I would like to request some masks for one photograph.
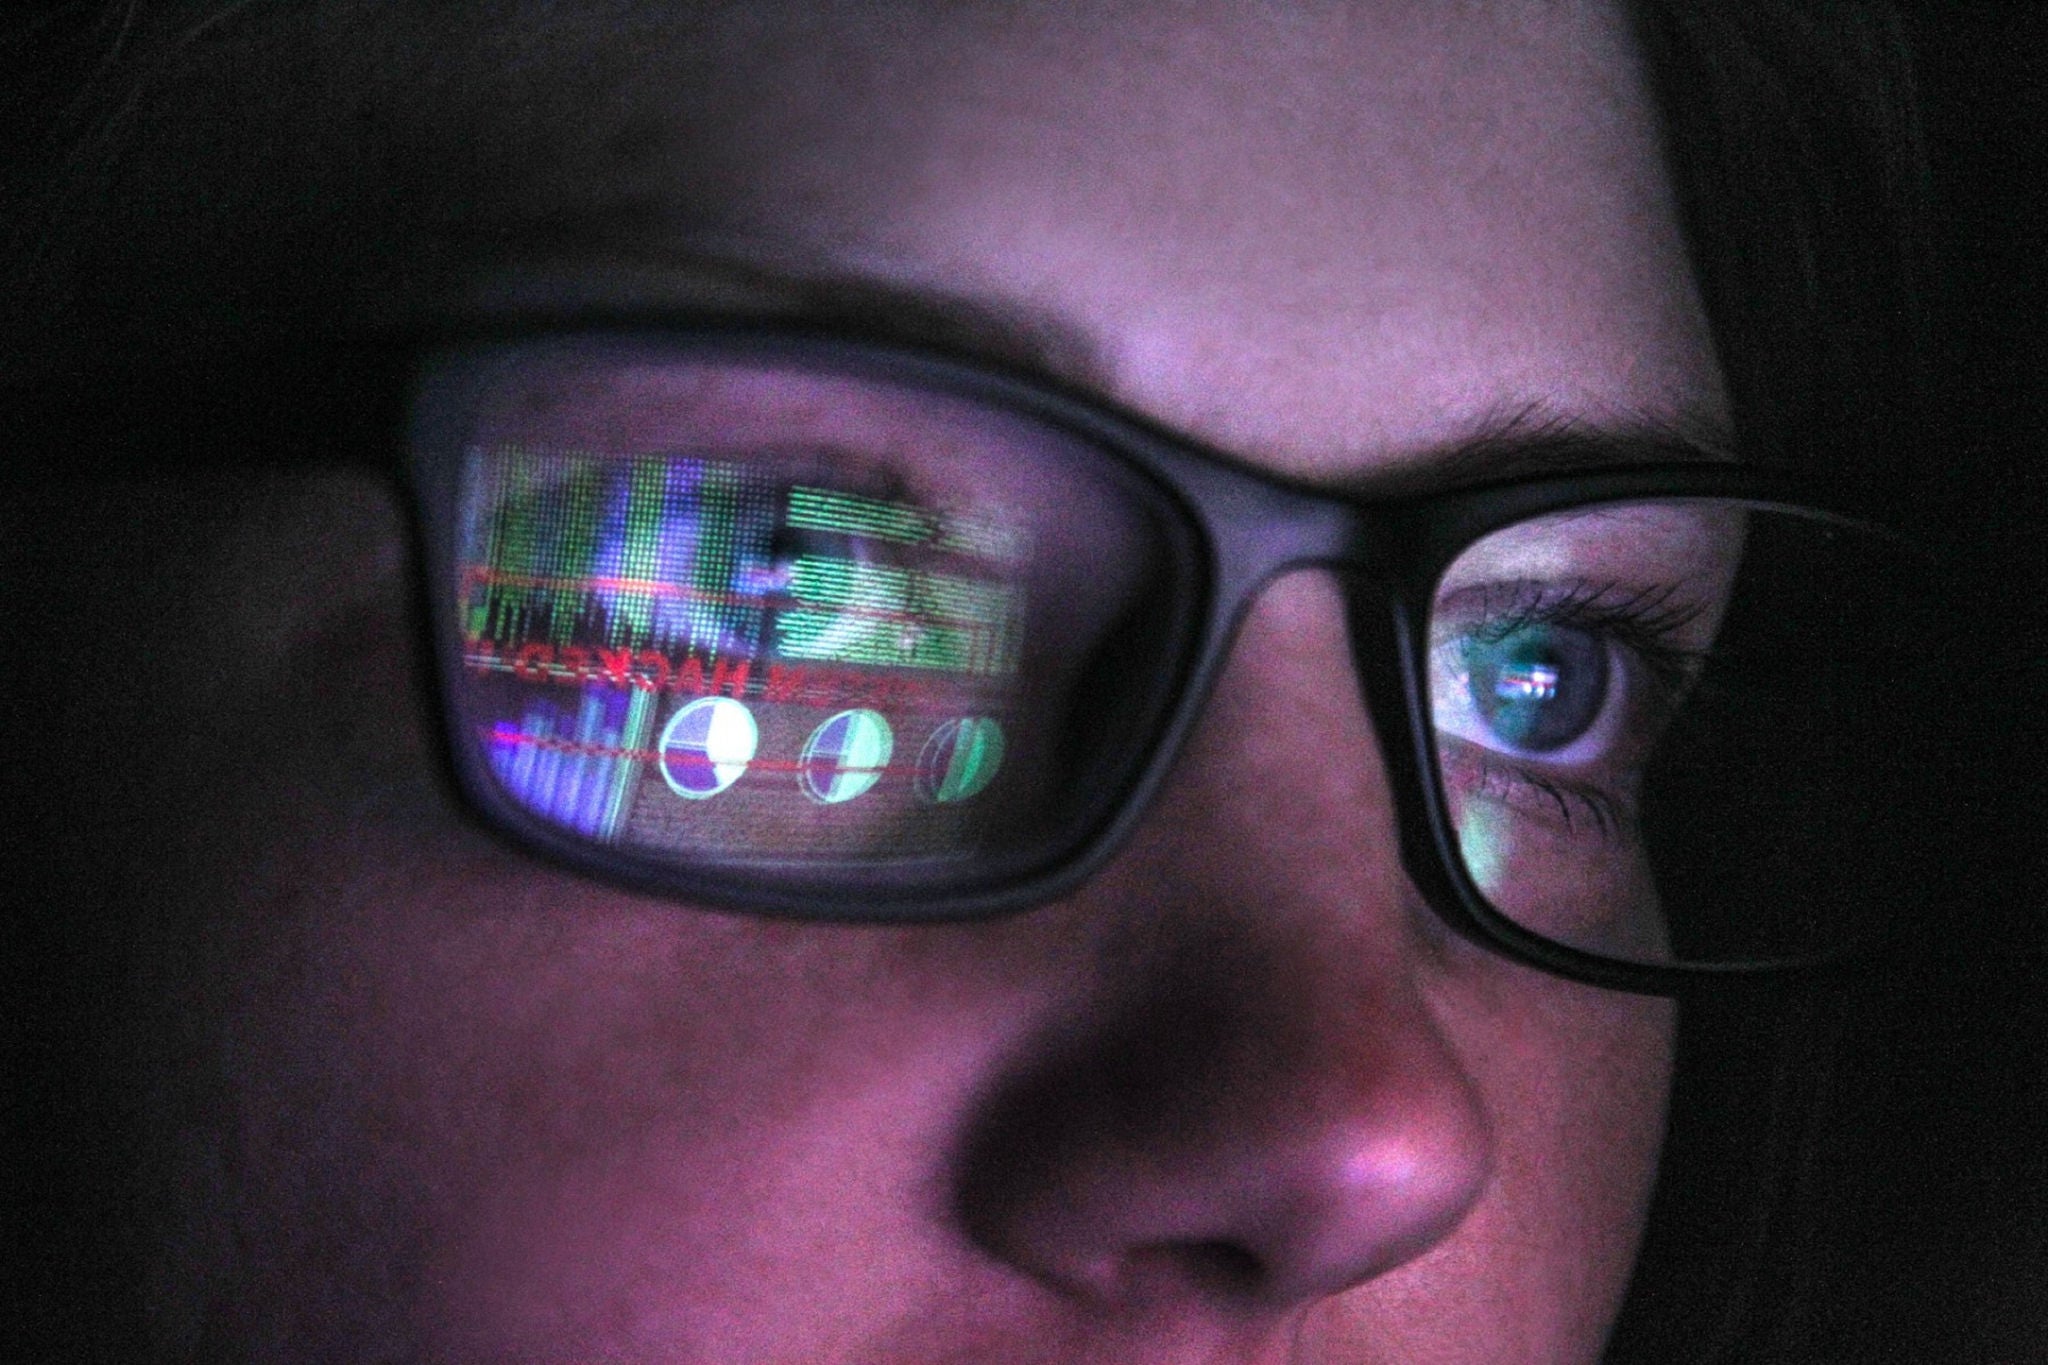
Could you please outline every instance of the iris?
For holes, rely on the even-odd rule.
[[[1467,637],[1462,648],[1472,704],[1487,729],[1507,747],[1527,753],[1549,753],[1567,747],[1589,730],[1601,712],[1610,681],[1607,643],[1597,634],[1552,623],[1530,623]]]

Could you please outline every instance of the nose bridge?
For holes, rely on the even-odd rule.
[[[1323,631],[1316,640],[1351,642],[1348,600],[1386,574],[1384,530],[1369,508],[1337,496],[1283,484],[1251,472],[1208,461],[1187,461],[1174,471],[1176,483],[1195,508],[1214,558],[1214,631],[1197,666],[1200,712],[1184,718],[1181,745],[1197,743],[1215,731],[1209,721],[1218,707],[1231,705],[1229,692],[1221,684],[1227,670],[1243,675],[1265,647],[1245,653],[1245,632],[1258,629],[1259,611],[1279,582],[1317,570],[1334,590],[1326,596],[1331,610],[1320,608]],[[1331,652],[1329,661],[1345,660],[1326,675],[1333,689],[1324,696],[1359,700],[1357,672],[1360,662],[1348,649]],[[1347,676],[1353,680],[1347,690],[1336,681]],[[1360,706],[1350,709],[1372,721]]]
[[[1331,572],[1297,567],[1273,573],[1250,594],[1220,675],[1159,798],[1151,837],[1141,837],[1130,863],[1205,916],[1239,922],[1267,941],[1300,947],[1315,961],[1342,960],[1350,970],[1330,976],[1343,990],[1373,997],[1376,1018],[1387,1019],[1389,1002],[1418,998],[1418,969],[1437,951],[1447,931],[1411,883],[1401,861],[1397,805],[1356,657],[1344,591]]]
[[[1474,1087],[1426,998],[1436,931],[1399,869],[1391,812],[1345,636],[1341,601],[1327,574],[1284,575],[1249,610],[1210,704],[1138,838],[1083,894],[1104,943],[1094,1006],[1060,1024],[1057,1043],[987,1116],[964,1167],[963,1206],[984,1244],[1076,1294],[1121,1303],[1140,1297],[1241,1314],[1332,1292],[1390,1269],[1439,1241],[1464,1217],[1491,1169],[1491,1136]]]
[[[1215,558],[1215,618],[1219,624],[1199,671],[1214,684],[1229,666],[1243,674],[1256,659],[1241,649],[1246,629],[1257,629],[1257,612],[1279,582],[1316,570],[1326,571],[1320,579],[1333,589],[1319,607],[1317,646],[1335,641],[1345,647],[1327,651],[1324,695],[1363,717],[1378,734],[1378,715],[1351,704],[1361,699],[1359,684],[1366,675],[1390,692],[1399,691],[1400,661],[1361,657],[1358,651],[1384,642],[1375,630],[1360,640],[1351,629],[1362,608],[1369,614],[1387,607],[1398,593],[1397,564],[1407,540],[1400,522],[1355,499],[1283,483],[1226,465],[1196,460],[1175,471],[1179,487],[1195,506]],[[1207,725],[1206,713],[1188,720],[1190,742],[1199,740]],[[1202,699],[1206,708],[1229,704],[1228,694],[1218,686]],[[1377,752],[1369,737],[1364,748]]]

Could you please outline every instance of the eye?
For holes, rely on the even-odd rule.
[[[746,554],[734,583],[740,590],[763,598],[791,598],[808,564],[859,565],[870,563],[874,558],[862,540],[844,533],[783,524],[776,526],[759,545]]]
[[[1610,687],[1610,651],[1604,638],[1582,629],[1554,623],[1535,622],[1466,635],[1457,646],[1469,705],[1483,735],[1470,736],[1491,746],[1525,754],[1548,754],[1566,748],[1585,735],[1599,718]]]

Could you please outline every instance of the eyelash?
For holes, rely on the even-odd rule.
[[[1624,820],[1615,802],[1606,794],[1581,783],[1560,781],[1490,753],[1484,753],[1477,760],[1477,794],[1494,796],[1503,799],[1510,795],[1533,792],[1553,802],[1566,834],[1579,833],[1575,810],[1589,815],[1592,829],[1604,839],[1611,839],[1623,828]]]
[[[1708,652],[1686,648],[1678,643],[1681,633],[1705,610],[1701,604],[1674,601],[1679,589],[1674,585],[1635,587],[1611,582],[1576,584],[1560,598],[1539,584],[1513,584],[1516,595],[1499,611],[1489,601],[1483,621],[1471,634],[1491,644],[1534,626],[1557,626],[1580,631],[1622,646],[1662,688],[1667,705],[1675,707],[1700,673]]]

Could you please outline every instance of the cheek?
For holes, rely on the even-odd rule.
[[[240,1258],[207,1273],[235,1286],[237,1331],[311,1343],[400,1342],[454,1359],[547,1357],[564,1343],[657,1340],[762,1319],[830,1293],[869,1303],[905,1302],[886,1267],[959,1258],[960,1248],[932,1244],[945,1215],[933,1178],[979,1076],[1062,964],[1004,935],[798,927],[715,915],[614,895],[513,854],[461,818],[439,781],[406,620],[397,511],[376,489],[318,487],[266,496],[245,531],[219,537],[177,610],[155,718],[177,751],[150,771],[150,826],[167,837],[147,964],[165,1008],[157,1055],[165,1132],[205,1129],[224,1173],[207,1194],[183,1180],[173,1238],[201,1259],[232,1242]]]
[[[413,1202],[383,1241],[419,1267],[416,1329],[449,1358],[521,1358],[570,1351],[704,1352],[720,1339],[757,1345],[762,1323],[780,1323],[801,1357],[823,1351],[815,1337],[916,1300],[920,1277],[957,1269],[966,1249],[942,1234],[949,1222],[941,1174],[980,1084],[1028,1009],[1023,988],[994,968],[903,933],[768,924],[638,903],[529,867],[506,873],[489,847],[468,872],[447,867],[462,841],[444,840],[434,873],[398,848],[357,879],[319,937],[320,973],[361,983],[330,1011],[301,1009],[292,1072],[344,1081],[361,1096],[359,1112],[323,1120],[350,1149],[324,1155],[359,1184],[412,1190]]]
[[[1580,988],[1516,969],[1503,990],[1484,996],[1477,1010],[1445,1008],[1440,1012],[1489,1108],[1498,1145],[1494,1176],[1484,1196],[1452,1238],[1400,1271],[1330,1302],[1312,1319],[1311,1332],[1329,1360],[1437,1361],[1459,1340],[1488,1342],[1487,1358],[1523,1360],[1596,1360],[1630,1276],[1663,1140],[1676,1014],[1669,1002]],[[1420,1323],[1411,1338],[1389,1349],[1389,1323]]]

